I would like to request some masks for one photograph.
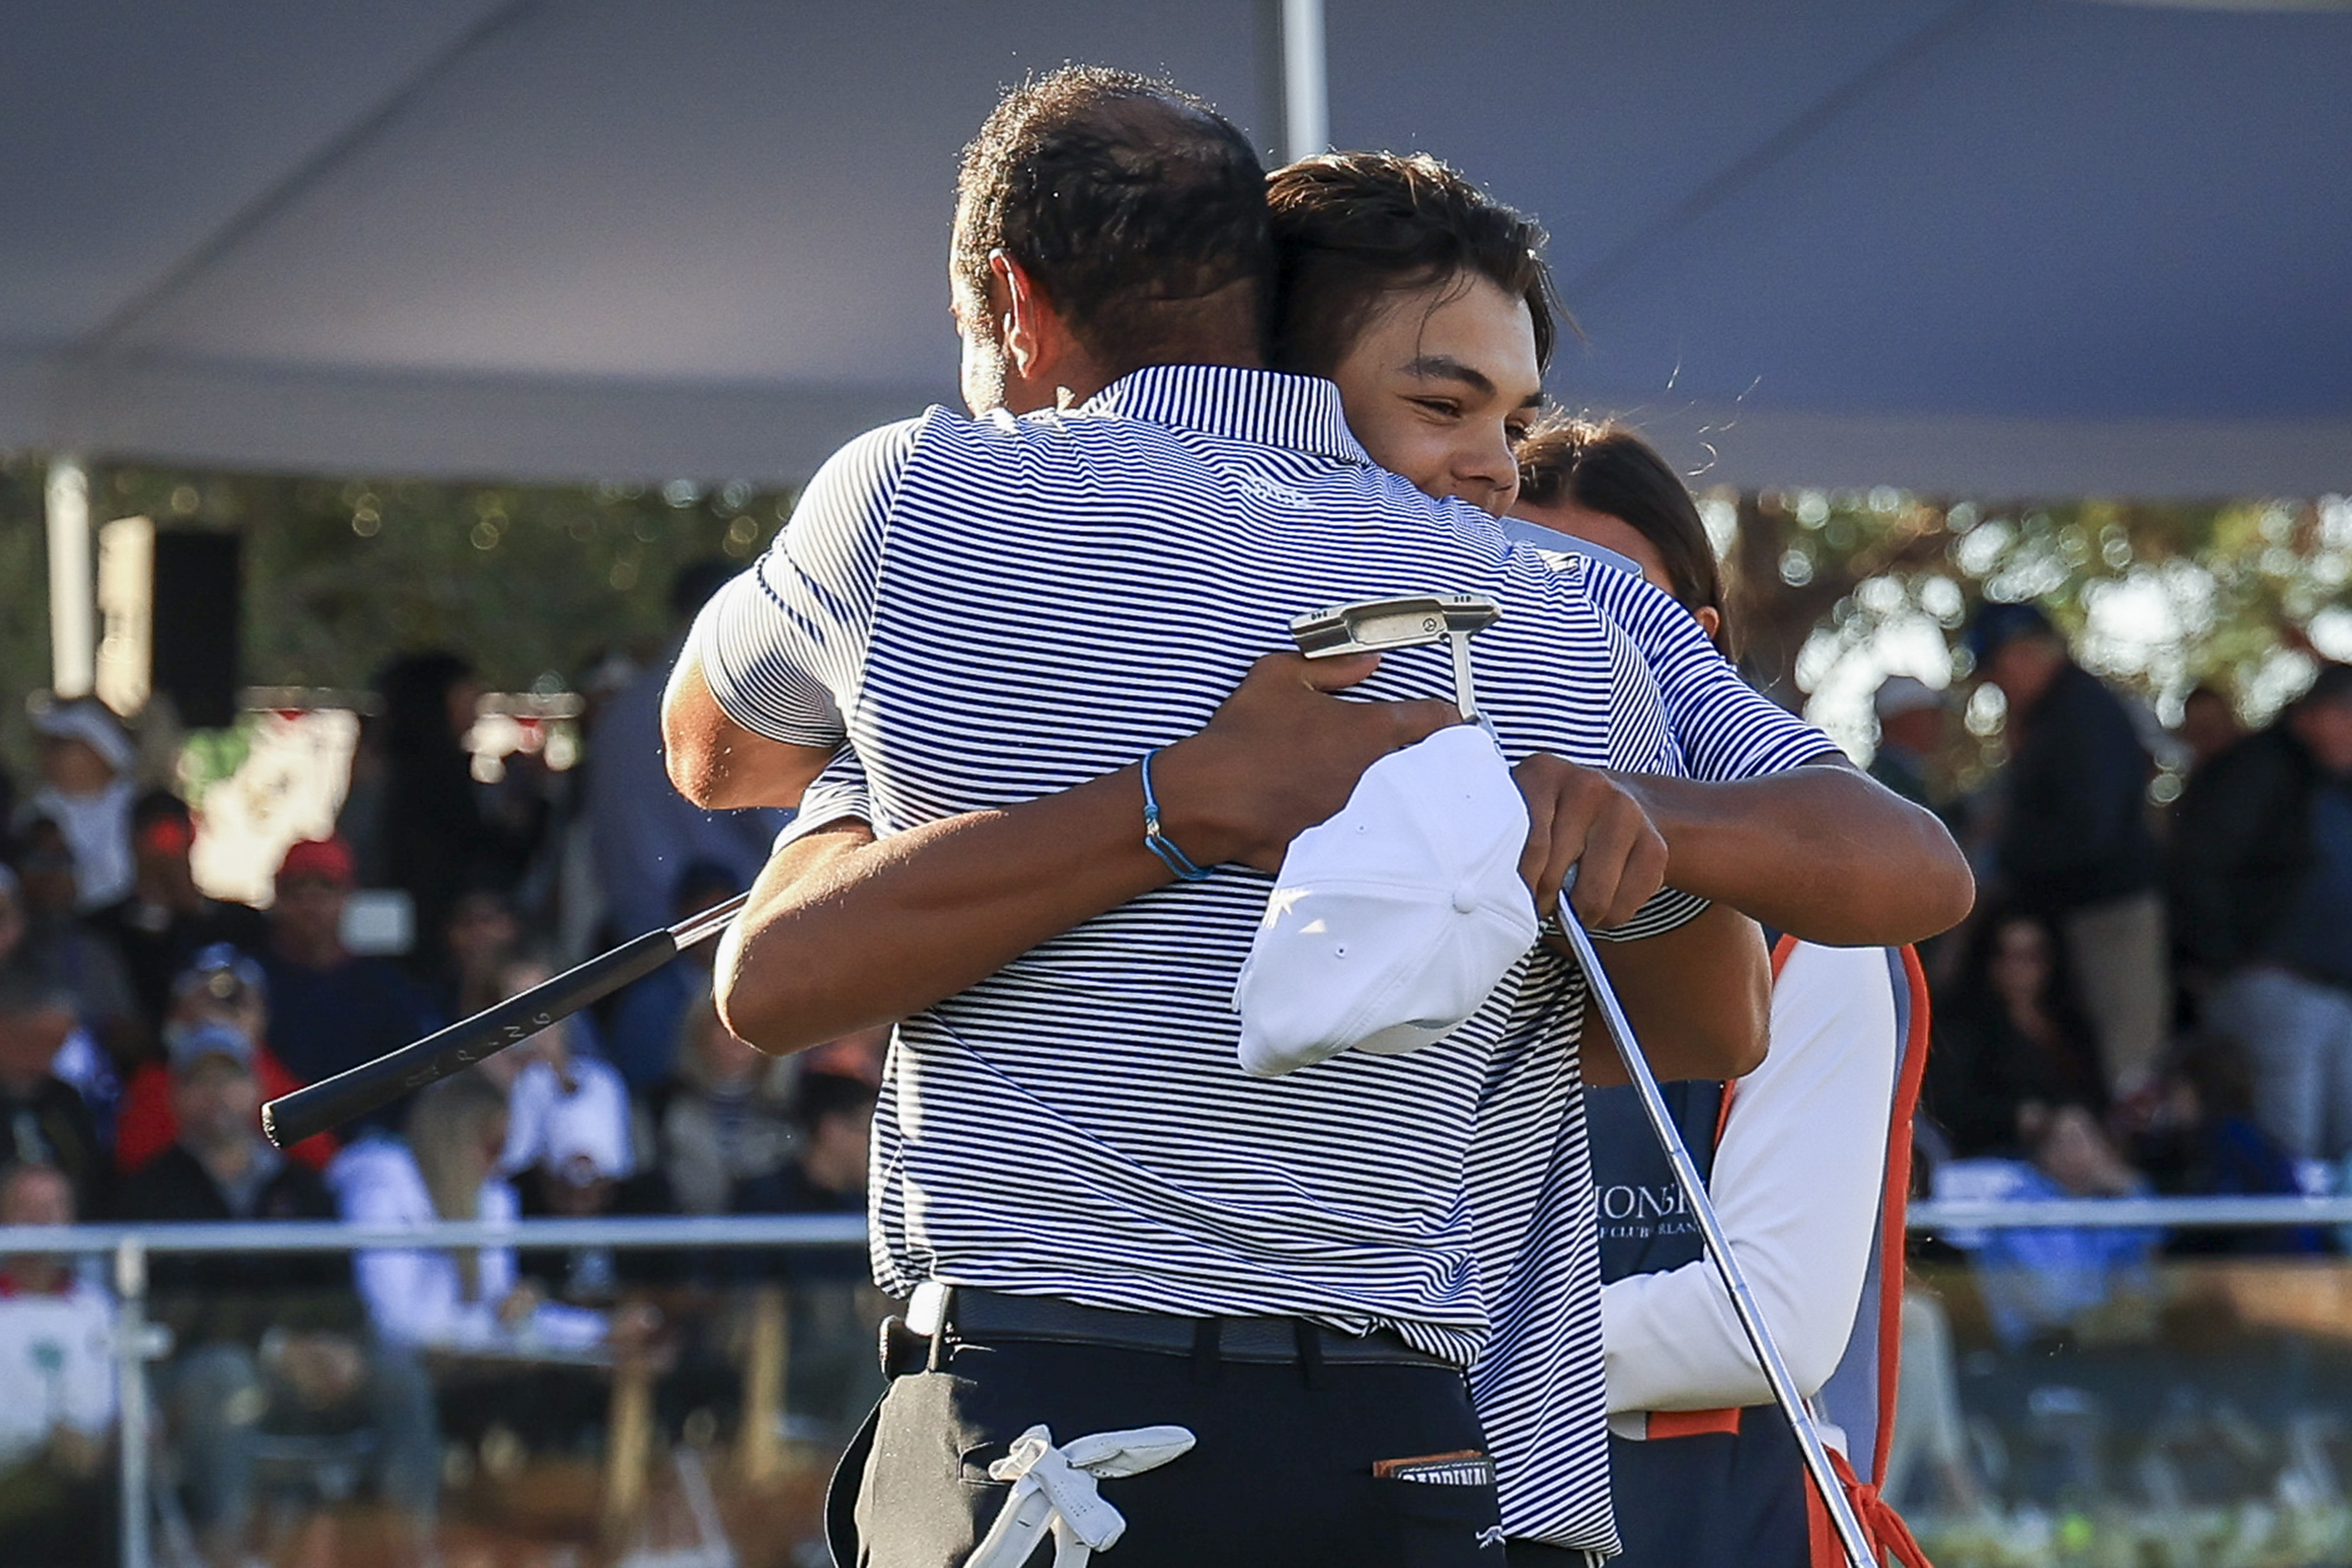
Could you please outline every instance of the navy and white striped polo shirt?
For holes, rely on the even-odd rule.
[[[1481,1269],[1492,1329],[1470,1375],[1474,1397],[1501,1481],[1500,1511],[1509,1535],[1609,1555],[1614,1537],[1602,1417],[1605,1404],[1598,1258],[1588,1240],[1598,1236],[1594,1187],[1586,1172],[1580,1083],[1541,1049],[1492,1058],[1468,1171]],[[1615,615],[1660,678],[1669,724],[1685,735],[1694,775],[1715,780],[1757,777],[1801,764],[1832,750],[1825,739],[1745,686],[1704,643],[1687,647],[1692,622],[1683,607],[1634,577],[1601,569],[1590,580],[1594,597]],[[845,745],[806,790],[799,821],[812,829],[844,820],[873,821],[862,764]],[[1550,1129],[1551,1157],[1533,1171],[1528,1151]],[[1585,560],[1556,559],[1565,570],[1583,571]]]
[[[1607,1438],[1591,1412],[1605,1408],[1605,1372],[1593,1316],[1600,1290],[1597,1195],[1590,1173],[1580,1084],[1564,1084],[1540,1063],[1514,1062],[1499,1055],[1493,1061],[1470,1173],[1493,1328],[1471,1374],[1475,1404],[1497,1465],[1503,1527],[1513,1539],[1541,1541],[1601,1556],[1616,1551],[1607,1475]],[[1658,679],[1668,719],[1694,778],[1725,781],[1764,776],[1836,752],[1827,738],[1750,689],[1698,631],[1686,608],[1642,580],[1631,561],[1600,565],[1597,554],[1556,552],[1522,525],[1506,522],[1506,531],[1534,544],[1554,565],[1580,576],[1596,603],[1625,629]],[[1524,1152],[1533,1126],[1556,1129],[1555,1156],[1538,1171],[1530,1171]]]
[[[1486,592],[1504,602],[1507,618],[1477,644],[1482,698],[1514,758],[1541,748],[1586,763],[1677,771],[1652,678],[1574,572],[1559,573],[1466,507],[1431,501],[1364,461],[1328,384],[1243,371],[1192,368],[1140,372],[1076,414],[971,423],[940,411],[854,443],[817,479],[772,554],[715,605],[698,637],[713,690],[737,721],[784,742],[854,745],[859,812],[828,811],[821,780],[803,820],[864,815],[883,833],[1077,784],[1198,728],[1300,607],[1396,592]],[[1485,1332],[1490,1293],[1507,1299],[1510,1336],[1589,1346],[1595,1390],[1545,1388],[1528,1409],[1601,1434],[1596,1276],[1572,1045],[1582,995],[1570,967],[1534,953],[1469,1026],[1445,1045],[1404,1058],[1343,1058],[1270,1083],[1238,1073],[1228,997],[1268,879],[1229,866],[1203,884],[1164,888],[1045,945],[903,1026],[877,1127],[877,1277],[901,1292],[926,1277],[1180,1312],[1293,1312],[1351,1331],[1389,1323],[1423,1346],[1465,1361]],[[1801,724],[1746,713],[1684,738],[1709,761],[1823,749]],[[1444,696],[1451,676],[1438,649],[1391,654],[1368,696]],[[1687,686],[1714,655],[1664,599],[1649,627],[1680,627]],[[1581,1544],[1608,1542],[1605,1482],[1588,1473],[1573,1489],[1601,1503]]]

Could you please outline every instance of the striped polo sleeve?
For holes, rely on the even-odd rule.
[[[713,696],[729,718],[754,732],[786,744],[830,748],[844,739],[843,710],[853,702],[864,672],[882,548],[891,502],[910,458],[918,420],[871,430],[843,447],[814,476],[789,520],[760,563],[721,588],[698,618],[690,641]]]
[[[866,769],[853,745],[845,742],[804,791],[795,817],[778,834],[772,848],[779,850],[800,838],[850,820],[876,826]]]
[[[1641,577],[1580,562],[1589,594],[1601,611],[1623,628],[1655,677],[1670,726],[1684,752],[1691,777],[1711,783],[1765,777],[1838,752],[1822,731],[1750,687],[1705,635],[1686,608]]]

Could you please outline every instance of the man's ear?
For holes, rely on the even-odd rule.
[[[1022,396],[1007,398],[1013,407],[1046,407],[1092,395],[1104,383],[1097,363],[1039,283],[1021,264],[1001,249],[990,254],[990,304],[997,318],[1008,378],[1008,393],[1019,387]]]
[[[1045,363],[1056,357],[1057,340],[1065,332],[1045,293],[1026,269],[1001,248],[990,253],[990,305],[998,315],[999,340],[1003,347],[1011,371],[1026,380],[1036,379]]]

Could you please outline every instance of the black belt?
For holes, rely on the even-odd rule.
[[[1454,1363],[1412,1347],[1391,1330],[1354,1337],[1289,1317],[1200,1318],[1098,1308],[1054,1297],[1013,1295],[978,1288],[956,1287],[951,1289],[944,1324],[950,1338],[984,1342],[993,1339],[1087,1345],[1184,1356],[1206,1355],[1238,1363],[1283,1363],[1315,1360],[1328,1364],[1380,1364],[1425,1367],[1458,1372]]]

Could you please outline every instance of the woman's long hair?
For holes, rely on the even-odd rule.
[[[1545,416],[1515,447],[1521,471],[1520,500],[1539,507],[1569,502],[1619,520],[1636,531],[1657,550],[1667,572],[1672,595],[1688,610],[1714,609],[1719,620],[1714,642],[1727,658],[1738,658],[1738,642],[1726,607],[1722,571],[1695,501],[1682,478],[1645,439],[1631,429],[1610,421],[1576,418],[1556,412]]]
[[[406,1140],[437,1216],[444,1221],[468,1221],[479,1219],[481,1191],[495,1164],[488,1152],[496,1128],[507,1117],[507,1100],[496,1086],[477,1072],[467,1072],[433,1086],[421,1093],[406,1121]],[[480,1288],[478,1249],[465,1248],[452,1251],[465,1300],[477,1300]]]

